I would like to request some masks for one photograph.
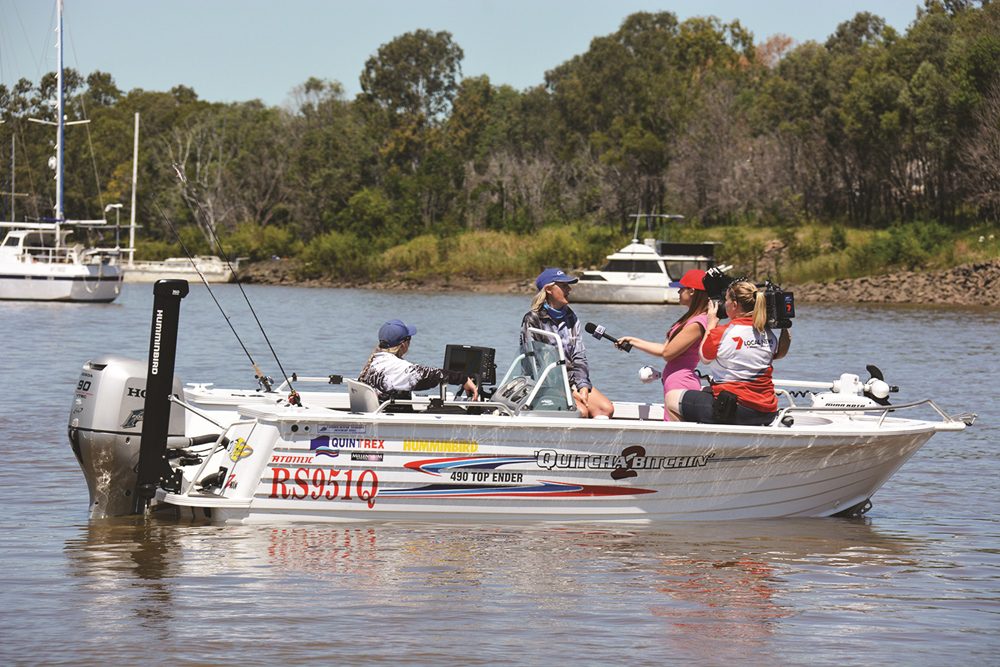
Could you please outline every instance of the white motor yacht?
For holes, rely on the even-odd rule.
[[[715,265],[715,248],[718,243],[669,243],[649,238],[640,243],[636,238],[628,245],[607,257],[608,262],[602,269],[583,272],[573,290],[573,303],[662,304],[678,303],[677,281],[687,271],[693,269],[706,270]]]

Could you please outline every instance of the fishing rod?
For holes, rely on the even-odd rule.
[[[153,202],[153,205],[171,232],[178,241],[184,253],[201,279],[211,297],[233,333],[250,362],[255,373],[255,377],[265,391],[272,391],[272,380],[264,374],[244,343],[233,325],[229,316],[215,295],[208,281],[198,266],[183,240],[176,229],[157,202]],[[291,390],[288,401],[294,405],[301,405],[301,400],[297,391],[293,388],[289,378],[285,375],[285,380]]]
[[[235,281],[249,308],[267,344],[276,363],[291,391],[289,402],[295,405],[300,405],[300,398],[298,393],[292,386],[288,376],[257,314],[244,289],[238,273],[231,261],[214,229],[214,225],[205,225],[209,232],[219,252],[222,256],[227,266],[234,275]],[[183,187],[188,188],[189,184],[182,165],[174,162],[172,166]],[[196,195],[192,198],[197,207],[204,212],[204,207],[201,198]]]

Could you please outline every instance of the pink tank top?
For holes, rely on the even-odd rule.
[[[664,393],[677,389],[701,390],[701,382],[694,370],[700,361],[700,340],[697,340],[681,354],[666,363],[662,374]],[[707,314],[703,313],[692,317],[685,322],[683,326],[688,326],[693,323],[701,324],[702,334],[707,326]],[[671,333],[678,327],[676,325],[670,329]],[[670,419],[665,411],[665,421]]]

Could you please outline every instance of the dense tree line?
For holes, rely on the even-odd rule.
[[[796,45],[780,36],[759,44],[742,25],[702,17],[680,21],[670,12],[631,14],[615,33],[593,39],[588,50],[546,73],[544,84],[522,91],[492,84],[487,76],[462,78],[463,51],[449,33],[417,30],[381,46],[360,73],[361,94],[348,100],[340,83],[314,78],[300,84],[282,109],[254,101],[232,104],[209,103],[183,85],[166,92],[118,89],[109,73],[66,73],[67,115],[92,122],[67,129],[66,212],[76,218],[101,217],[105,204],[130,201],[133,113],[142,114],[138,217],[146,239],[169,239],[156,207],[177,223],[246,240],[251,252],[299,252],[351,269],[372,254],[424,235],[443,237],[462,230],[533,232],[555,223],[624,231],[630,213],[657,211],[683,214],[704,224],[794,224],[809,220],[880,229],[900,221],[929,220],[955,227],[1000,215],[1000,5],[983,0],[928,0],[902,36],[878,17],[864,12],[839,26],[825,42]],[[53,120],[54,73],[36,84],[26,80],[0,90],[2,147],[16,138],[16,189],[28,195],[15,201],[19,218],[50,216],[54,197],[47,162],[53,151],[51,128],[26,121],[30,118]],[[182,165],[187,182],[178,180],[172,165]]]

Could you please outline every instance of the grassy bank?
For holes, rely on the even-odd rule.
[[[519,280],[535,275],[542,266],[559,266],[575,270],[602,266],[605,256],[628,242],[631,236],[609,229],[580,224],[544,228],[529,235],[489,231],[460,232],[450,236],[423,235],[397,245],[339,232],[324,233],[305,244],[285,229],[243,227],[221,238],[228,254],[258,260],[278,256],[291,259],[298,279],[360,282],[389,279],[418,282],[433,279]],[[986,224],[957,230],[929,221],[899,224],[884,230],[848,228],[837,224],[805,223],[795,227],[741,226],[702,226],[690,222],[670,228],[670,241],[722,241],[718,261],[734,265],[736,272],[792,284],[827,281],[908,270],[946,269],[965,262],[987,261],[1000,257],[1000,227]],[[180,247],[162,244],[146,248],[145,255],[152,258],[181,254]],[[194,232],[184,239],[189,249],[200,254],[213,252]]]
[[[958,230],[933,222],[902,223],[883,230],[848,228],[841,225],[814,222],[793,227],[737,226],[702,228],[695,224],[677,228],[671,240],[687,241],[710,240],[723,242],[718,260],[735,266],[735,271],[762,278],[769,277],[780,283],[798,284],[886,274],[899,271],[947,269],[962,263],[988,261],[1000,257],[1000,226],[984,224]]]

